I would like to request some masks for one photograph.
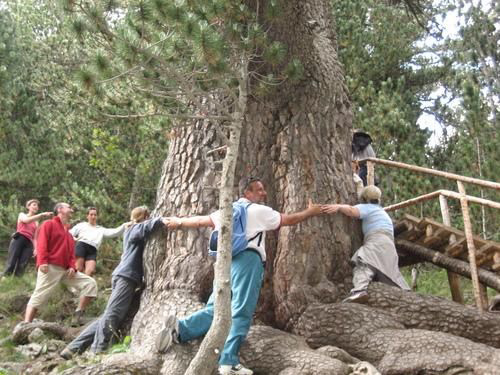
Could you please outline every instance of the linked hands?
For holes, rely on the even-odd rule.
[[[325,205],[321,205],[321,212],[324,213],[329,214],[333,214],[338,212],[340,208],[340,205],[336,204],[323,204]]]
[[[164,219],[163,217],[163,222],[166,227],[171,230],[174,230],[180,228],[182,225],[182,219],[177,217],[165,217]]]
[[[322,213],[322,205],[318,204],[314,204],[311,199],[309,199],[307,211],[310,217],[311,216],[316,216]]]

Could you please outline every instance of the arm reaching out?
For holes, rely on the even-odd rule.
[[[290,226],[295,225],[313,216],[318,215],[322,213],[322,205],[313,204],[311,200],[309,200],[308,208],[302,211],[296,213],[290,214],[282,214],[281,226]]]
[[[53,214],[52,212],[44,212],[36,215],[30,216],[26,215],[28,214],[20,213],[18,220],[26,224],[28,224],[34,221],[36,221],[42,218],[50,218],[54,215]]]
[[[213,227],[214,225],[212,221],[209,216],[192,216],[194,217],[181,218],[175,217],[171,217],[167,218],[166,226],[170,229],[191,228],[209,227]]]
[[[358,208],[353,206],[340,204],[331,204],[327,205],[322,205],[321,208],[321,212],[325,213],[332,214],[339,212],[347,216],[355,218],[360,218],[360,212]]]

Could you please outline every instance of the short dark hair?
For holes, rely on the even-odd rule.
[[[91,211],[96,211],[96,213],[98,213],[98,209],[96,207],[90,206],[92,207],[88,207],[87,210],[87,216],[90,212]]]
[[[249,176],[241,179],[240,178],[239,185],[239,190],[240,196],[244,195],[244,192],[248,190],[249,190],[251,184],[255,182],[261,182],[261,179],[258,177],[253,176]]]

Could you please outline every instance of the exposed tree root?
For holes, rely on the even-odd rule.
[[[480,312],[474,307],[462,305],[439,297],[427,296],[390,287],[380,283],[373,283],[369,289],[369,298],[366,304],[370,307],[383,310],[387,313],[392,313],[395,319],[407,328],[416,328],[444,332],[463,337],[473,341],[500,348],[500,314]]]
[[[351,370],[348,365],[359,362],[358,358],[371,363],[384,374],[500,374],[500,351],[492,346],[500,344],[500,315],[492,313],[479,313],[476,309],[438,298],[403,291],[381,284],[375,283],[370,287],[368,305],[351,304],[312,304],[305,310],[294,329],[295,335],[262,325],[254,325],[241,351],[242,362],[258,374],[275,375],[349,374]],[[63,374],[141,374],[158,373],[172,375],[183,374],[199,345],[198,341],[174,346],[167,354],[160,355],[155,352],[153,344],[156,330],[151,330],[151,334],[133,340],[132,351],[126,361],[117,356],[112,356],[104,363],[85,368],[79,367],[69,370]],[[157,326],[168,313],[177,313],[180,318],[201,306],[195,296],[181,290],[173,290],[169,292],[168,304],[163,304],[159,310],[156,306],[141,311],[154,314]],[[138,325],[143,319],[139,316]]]
[[[31,323],[26,323],[22,322],[15,326],[12,335],[12,341],[18,345],[27,343],[29,334],[35,329],[38,328],[42,329],[44,332],[48,332],[63,340],[68,341],[74,338],[76,334],[81,328],[69,328],[57,323],[40,321],[36,321]]]
[[[305,337],[309,345],[316,347],[332,345],[342,348],[361,359],[372,363],[384,374],[443,374],[452,371],[462,371],[459,373],[490,374],[500,374],[500,350],[480,343],[476,343],[464,338],[445,333],[419,329],[406,329],[404,321],[414,324],[410,316],[397,315],[395,310],[387,312],[375,308],[352,303],[353,304],[315,304],[308,307],[300,319],[295,331]],[[420,316],[418,320],[430,319],[448,321],[439,314],[444,313],[439,307],[438,301],[434,301],[436,305],[434,313]],[[412,315],[419,315],[423,312],[417,307]],[[455,311],[458,320],[462,316]]]
[[[135,356],[128,353],[121,353],[106,357],[105,357],[102,363],[86,366],[76,366],[67,370],[62,373],[64,375],[95,375],[99,374],[106,375],[158,375],[160,368],[160,362],[159,358],[144,358]]]

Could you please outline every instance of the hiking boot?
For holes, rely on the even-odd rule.
[[[218,370],[218,374],[221,375],[252,375],[253,371],[244,367],[240,364],[236,364],[238,365],[223,365],[219,366]]]
[[[179,331],[178,322],[177,318],[173,315],[168,315],[165,321],[164,327],[157,336],[155,342],[156,348],[159,353],[163,353],[167,352],[173,343],[179,343],[178,334],[179,336]]]
[[[365,291],[359,291],[357,292],[351,292],[351,294],[341,302],[344,303],[353,302],[356,303],[363,303],[367,302],[368,298],[368,293]]]
[[[83,325],[82,316],[83,318],[83,311],[81,310],[76,310],[74,313],[70,323],[72,327],[78,327],[82,325]]]
[[[74,352],[70,349],[67,347],[61,351],[59,355],[66,360],[68,360],[72,359],[73,356],[75,352]]]

